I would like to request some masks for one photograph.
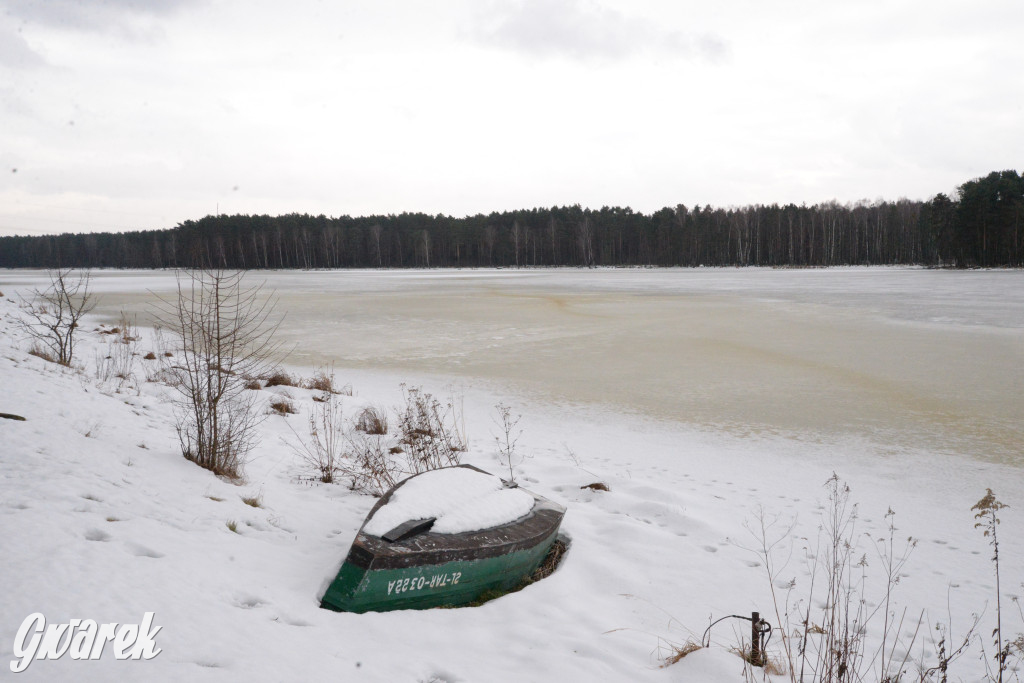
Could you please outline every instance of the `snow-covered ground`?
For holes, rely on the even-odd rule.
[[[765,566],[749,548],[760,541],[747,529],[780,515],[769,536],[797,522],[779,547],[776,591],[795,578],[794,597],[809,588],[802,548],[816,540],[826,481],[834,471],[849,484],[860,513],[853,536],[866,553],[869,604],[884,599],[884,574],[873,541],[888,535],[886,511],[896,511],[897,540],[911,535],[919,541],[902,571],[891,612],[906,616],[901,632],[908,641],[926,611],[910,658],[931,651],[935,622],[952,622],[952,637],[964,632],[978,611],[989,653],[995,593],[990,549],[970,510],[990,486],[1005,504],[1000,528],[1004,627],[1009,634],[1024,630],[1014,599],[1024,578],[1024,478],[1019,459],[985,460],[877,438],[875,432],[754,430],[743,434],[615,408],[613,402],[550,400],[465,373],[440,377],[399,368],[335,368],[339,381],[352,384],[355,396],[343,398],[345,415],[354,416],[364,405],[396,405],[401,381],[447,396],[449,382],[463,395],[470,447],[463,461],[500,474],[495,445],[494,404],[503,401],[522,414],[520,452],[530,455],[516,470],[521,484],[568,507],[562,529],[573,538],[570,551],[554,576],[477,608],[352,615],[319,610],[318,596],[332,578],[374,499],[337,485],[310,484],[295,453],[285,445],[303,430],[314,392],[293,388],[263,390],[264,401],[286,390],[300,407],[300,415],[268,417],[241,485],[223,481],[180,457],[167,386],[144,381],[151,361],[135,358],[136,383],[121,388],[94,378],[95,358],[112,337],[98,333],[99,317],[82,326],[77,372],[30,356],[13,323],[19,312],[11,282],[24,287],[29,278],[5,272],[0,281],[0,412],[22,414],[24,422],[0,419],[0,671],[7,676],[16,632],[27,615],[41,611],[52,624],[78,619],[135,623],[154,611],[161,654],[151,661],[36,661],[20,676],[26,680],[326,680],[407,681],[742,681],[743,662],[728,650],[750,626],[725,621],[712,629],[712,646],[660,669],[666,644],[699,639],[711,619],[758,610],[777,623]],[[975,646],[953,666],[953,679],[976,680],[986,671]],[[880,615],[868,623],[869,657],[883,626]],[[1020,292],[1006,288],[1007,317],[1015,316]],[[1001,297],[982,287],[986,315]],[[969,312],[971,295],[960,288],[956,305]],[[263,507],[250,507],[241,499],[258,493]],[[608,485],[608,492],[580,488],[597,480]],[[154,348],[149,336],[137,346],[141,355]],[[828,289],[828,270],[813,274]],[[599,272],[582,288],[601,286]],[[610,279],[644,276],[623,270]],[[292,368],[309,377],[313,368]]]

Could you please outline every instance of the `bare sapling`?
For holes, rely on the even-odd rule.
[[[292,443],[288,444],[304,463],[316,472],[319,480],[324,483],[333,483],[337,474],[340,470],[345,447],[345,439],[341,401],[334,393],[326,392],[322,401],[314,403],[308,418],[308,439],[301,436],[295,428],[288,424],[296,438],[298,445]]]
[[[508,469],[510,482],[515,482],[514,467],[525,460],[525,455],[517,453],[517,444],[523,432],[517,428],[522,416],[517,414],[513,416],[510,406],[500,402],[495,407],[496,415],[493,419],[498,429],[498,434],[494,435],[499,457],[499,462]]]
[[[912,551],[917,545],[917,540],[908,536],[902,549],[897,549],[896,540],[895,512],[890,507],[884,517],[888,522],[888,536],[875,542],[876,551],[885,573],[885,592],[884,601],[881,606],[883,610],[883,626],[881,643],[873,659],[879,659],[880,681],[892,681],[899,680],[906,668],[912,643],[905,648],[905,653],[893,671],[897,645],[900,641],[898,637],[889,639],[894,630],[897,635],[902,631],[902,617],[898,625],[894,628],[895,613],[892,608],[895,587],[899,584],[903,569]],[[923,617],[918,619],[917,626],[918,630],[923,621]]]
[[[1002,636],[1002,622],[999,553],[999,545],[997,535],[997,528],[1000,521],[998,515],[999,511],[1009,506],[997,500],[992,489],[988,488],[985,496],[972,507],[972,511],[977,511],[975,515],[976,522],[975,527],[983,529],[983,535],[988,538],[993,551],[992,560],[994,566],[996,583],[996,626],[992,633],[996,651],[995,656],[997,667],[996,681],[1002,683],[1011,651],[1009,642],[1004,646]]]
[[[50,284],[45,290],[33,289],[31,300],[23,302],[22,306],[27,317],[19,320],[19,328],[33,341],[35,354],[65,366],[70,366],[74,355],[76,333],[81,319],[95,307],[96,303],[89,288],[91,277],[89,271],[82,271],[73,276],[71,269],[48,270]]]
[[[170,300],[160,299],[159,322],[173,337],[179,349],[169,370],[171,382],[178,395],[176,405],[177,430],[183,455],[206,469],[231,478],[240,478],[246,457],[254,445],[257,426],[266,416],[255,408],[259,393],[246,390],[247,378],[268,375],[274,366],[271,359],[280,346],[272,340],[279,322],[272,322],[273,304],[262,292],[262,285],[247,286],[242,272],[231,273],[219,270],[194,270],[178,276],[177,297]]]

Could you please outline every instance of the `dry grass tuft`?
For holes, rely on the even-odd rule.
[[[238,533],[237,528],[237,522],[234,520],[230,520],[226,522],[227,528],[234,533]]]
[[[157,358],[155,353],[151,351],[146,354],[142,357],[146,360],[154,360]]]
[[[295,414],[298,412],[294,403],[286,396],[281,396],[272,400],[269,405],[269,408],[272,413],[284,416],[291,414]]]
[[[704,648],[703,646],[689,638],[686,642],[680,645],[673,644],[669,643],[669,653],[663,658],[663,662],[660,668],[665,668],[674,664],[680,661],[690,654]]]
[[[376,435],[384,435],[388,433],[388,426],[387,413],[382,409],[372,406],[362,409],[355,421],[354,428],[367,434]]]
[[[263,388],[261,383],[259,379],[253,378],[246,378],[245,389],[257,391]]]
[[[597,491],[601,491],[610,492],[610,488],[605,484],[601,482],[595,482],[590,484],[579,487],[582,489],[588,489]]]
[[[757,667],[762,669],[766,675],[779,676],[786,673],[786,667],[781,659],[768,656],[764,653],[760,654],[761,661],[754,661],[749,646],[745,644],[741,647],[730,647],[729,651],[741,658],[744,662],[752,667]]]
[[[59,362],[56,356],[39,344],[35,344],[29,349],[28,354],[41,358],[49,362],[55,363]]]
[[[548,577],[557,569],[568,549],[568,544],[564,541],[560,539],[556,539],[549,550],[544,560],[528,579],[528,583],[533,583]]]
[[[262,508],[262,492],[257,492],[257,493],[241,498],[242,502],[252,507],[257,508]]]
[[[267,388],[277,386],[288,386],[295,387],[299,385],[295,378],[283,371],[278,370],[266,377],[265,385]]]
[[[540,566],[528,577],[524,578],[519,584],[508,590],[498,589],[491,589],[483,593],[474,601],[466,605],[470,607],[478,607],[490,601],[511,593],[517,592],[536,582],[548,577],[557,569],[569,547],[568,543],[561,538],[557,538],[552,545]]]
[[[307,389],[331,393],[336,393],[334,385],[334,379],[333,372],[328,372],[324,369],[320,368],[315,373],[313,377],[304,382],[304,387]]]

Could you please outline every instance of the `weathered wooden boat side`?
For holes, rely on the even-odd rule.
[[[508,590],[518,585],[540,565],[557,536],[565,508],[531,492],[536,502],[530,513],[515,521],[483,530],[453,534],[443,534],[427,531],[396,542],[389,542],[360,530],[336,577],[322,597],[320,606],[337,611],[363,612],[465,605],[491,590]],[[378,501],[368,516],[367,521],[400,488],[399,484]]]

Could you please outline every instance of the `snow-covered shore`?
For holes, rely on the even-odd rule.
[[[800,549],[815,537],[824,483],[834,470],[850,485],[861,512],[855,536],[865,542],[873,603],[885,588],[872,541],[886,535],[888,508],[895,510],[899,536],[919,539],[896,590],[895,612],[914,622],[928,610],[911,659],[928,649],[935,622],[951,620],[954,637],[969,625],[970,614],[984,610],[982,634],[990,631],[995,593],[990,551],[969,509],[991,487],[1011,508],[1002,513],[1004,610],[1024,578],[1024,541],[1019,541],[1024,484],[1021,468],[875,443],[866,438],[813,435],[725,435],[599,408],[528,402],[481,383],[462,386],[470,444],[464,461],[497,473],[492,406],[502,399],[523,414],[521,450],[531,456],[517,470],[528,487],[568,507],[563,527],[573,546],[557,573],[541,582],[477,608],[355,615],[320,610],[317,597],[335,572],[374,499],[338,485],[312,485],[285,441],[294,439],[288,423],[302,431],[314,392],[295,388],[264,390],[265,397],[287,390],[300,408],[300,415],[268,417],[241,485],[223,481],[180,457],[167,386],[144,382],[148,360],[135,360],[137,382],[119,389],[92,376],[93,358],[111,336],[98,334],[94,320],[82,327],[78,372],[32,357],[13,326],[19,308],[6,291],[0,305],[0,412],[22,414],[24,422],[0,419],[0,663],[6,673],[16,631],[29,613],[42,612],[54,624],[75,618],[138,624],[144,612],[155,611],[161,655],[150,661],[41,661],[31,664],[23,679],[254,680],[480,681],[652,680],[721,681],[741,679],[743,662],[728,651],[744,628],[721,624],[712,632],[714,646],[660,669],[659,646],[699,638],[710,619],[757,610],[774,616],[766,570],[749,550],[759,511],[797,521],[788,537],[796,552],[777,578],[780,586],[796,578],[798,594],[808,579]],[[342,400],[349,417],[365,405],[397,404],[401,380],[444,394],[433,378],[337,369],[339,381],[352,384],[355,395]],[[954,675],[972,681],[985,671],[974,650],[956,663]],[[1024,627],[1009,610],[1003,627],[1013,634]],[[609,493],[580,488],[595,480],[608,484]],[[263,507],[250,507],[241,498],[259,493]],[[139,344],[141,354],[153,347],[148,338]]]

